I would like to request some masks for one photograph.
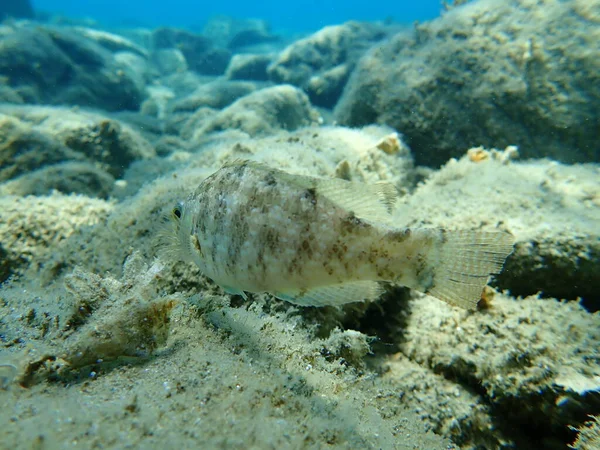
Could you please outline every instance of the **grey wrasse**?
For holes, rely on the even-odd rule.
[[[226,165],[204,180],[190,196],[171,210],[169,227],[160,234],[161,245],[170,256],[195,262],[204,274],[231,294],[268,292],[280,299],[304,306],[340,305],[352,302],[377,299],[383,291],[381,282],[395,282],[463,308],[475,308],[490,274],[500,273],[506,258],[513,250],[513,236],[505,232],[457,231],[429,228],[402,228],[394,225],[391,213],[397,194],[395,187],[387,182],[370,185],[336,179],[325,179],[290,174],[252,161],[236,161]]]

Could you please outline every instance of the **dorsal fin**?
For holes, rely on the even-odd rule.
[[[350,182],[339,179],[321,179],[316,180],[318,193],[326,197],[331,201],[341,207],[354,213],[357,217],[371,221],[380,222],[387,222],[391,218],[390,214],[397,197],[398,193],[393,184],[382,182],[374,184],[366,184]]]
[[[246,164],[258,170],[275,171],[281,179],[298,186],[307,188],[312,187],[316,188],[318,194],[323,196],[340,207],[354,213],[356,217],[375,222],[389,222],[391,211],[398,195],[397,189],[392,183],[382,182],[371,184],[357,183],[335,178],[326,179],[309,176],[292,174],[269,166],[263,163],[250,160],[238,159],[227,163],[223,167]]]

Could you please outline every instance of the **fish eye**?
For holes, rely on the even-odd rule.
[[[182,207],[181,203],[179,203],[173,208],[172,213],[175,218],[180,219],[182,215]]]

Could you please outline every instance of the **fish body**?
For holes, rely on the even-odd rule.
[[[195,262],[204,274],[231,293],[266,292],[293,303],[309,306],[335,305],[377,298],[382,293],[380,281],[395,282],[434,296],[453,304],[468,307],[475,306],[490,274],[499,272],[507,255],[512,251],[512,237],[507,233],[494,233],[400,228],[393,225],[390,213],[397,192],[391,184],[364,185],[337,179],[322,179],[291,174],[250,161],[237,161],[226,165],[202,182],[190,196],[173,210],[172,253]]]

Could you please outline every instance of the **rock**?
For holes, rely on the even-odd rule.
[[[121,177],[126,167],[135,160],[153,157],[155,153],[150,144],[130,128],[117,121],[100,117],[88,117],[87,120],[74,120],[70,123],[64,123],[64,118],[60,119],[62,127],[55,129],[56,137],[63,142],[70,148],[83,154],[94,161],[114,176]],[[50,119],[47,126],[56,126]]]
[[[217,80],[199,86],[193,93],[175,102],[172,108],[174,112],[189,111],[194,111],[201,107],[208,107],[217,109],[221,109],[229,105],[238,99],[256,91],[258,87],[257,83],[245,81],[237,81]]]
[[[181,151],[187,150],[188,146],[188,142],[176,136],[165,135],[156,141],[155,146],[157,155],[161,157],[169,155],[176,152]]]
[[[166,75],[184,72],[188,70],[187,60],[181,50],[173,48],[168,48],[166,49],[160,49],[153,52],[152,57],[153,66],[158,70],[161,75]]]
[[[189,64],[191,69],[206,75],[222,75],[226,70],[232,55],[228,49],[218,48],[212,48],[205,52],[200,59],[194,61]]]
[[[435,434],[443,436],[451,436],[453,450],[459,445],[461,449],[471,448],[492,449],[511,444],[510,434],[496,424],[497,418],[488,403],[478,395],[477,391],[468,385],[456,383],[451,377],[447,378],[428,368],[409,359],[401,353],[396,353],[387,359],[381,375],[384,385],[393,392],[401,392],[402,402],[411,406],[420,416],[425,428],[434,430]],[[398,403],[398,396],[392,396],[382,400],[392,408]]]
[[[192,139],[199,130],[200,130],[215,117],[218,111],[214,109],[206,107],[199,107],[194,113],[189,116],[181,126],[179,133],[183,139],[187,140]]]
[[[215,81],[214,77],[203,76],[192,71],[189,70],[184,72],[177,72],[164,76],[160,83],[166,86],[175,93],[176,98],[179,98],[187,96],[194,92],[200,85]]]
[[[487,309],[472,313],[449,307],[421,294],[410,302],[410,317],[403,328],[401,352],[411,360],[460,385],[474,387],[495,418],[502,418],[504,430],[509,430],[515,445],[505,442],[484,446],[491,449],[507,445],[522,448],[563,448],[569,426],[578,426],[588,419],[588,415],[600,409],[600,367],[596,363],[598,356],[596,343],[600,337],[600,315],[590,314],[576,302],[561,302],[554,300],[542,300],[535,296],[518,300],[501,294],[493,294]],[[469,418],[475,430],[459,422],[456,431],[459,442],[469,435],[487,435],[489,439],[498,438],[496,433]]]
[[[155,30],[152,35],[152,45],[154,49],[176,48],[180,49],[186,58],[196,55],[200,55],[212,47],[212,43],[210,39],[204,36],[175,28],[163,27]]]
[[[56,191],[66,194],[77,193],[90,197],[107,198],[114,187],[115,179],[105,171],[87,162],[66,162],[43,167],[35,171],[24,174],[17,178],[0,185],[0,195],[10,195],[25,196],[29,195],[44,196]]]
[[[56,193],[47,197],[34,197],[0,196],[0,241],[2,245],[0,253],[0,267],[5,277],[21,273],[29,266],[38,267],[56,250],[58,245],[72,235],[78,229],[95,225],[105,220],[113,205],[103,200],[87,198],[83,196],[65,195]]]
[[[9,180],[48,165],[67,160],[82,161],[85,157],[42,131],[34,129],[31,125],[16,118],[0,114],[0,182]]]
[[[227,68],[225,75],[226,78],[232,80],[246,80],[267,81],[268,79],[267,68],[272,61],[272,57],[268,55],[252,54],[236,54],[231,59]]]
[[[140,112],[124,111],[111,114],[111,118],[127,125],[151,143],[153,144],[155,139],[157,139],[165,133],[165,125],[162,118],[158,118],[159,109],[153,109],[154,115],[145,115],[143,109],[147,101],[145,101]]]
[[[110,110],[138,109],[144,94],[138,78],[132,76],[131,67],[123,66],[110,51],[71,30],[38,26],[34,27],[23,26],[15,28],[0,27],[0,75],[6,79],[8,85],[26,102],[54,104],[73,104]]]
[[[597,44],[600,39],[600,3],[581,0],[567,3],[558,1],[539,3],[522,0],[481,0],[453,9],[437,20],[417,26],[413,35],[401,34],[364,56],[353,74],[337,107],[335,116],[339,123],[354,126],[375,122],[388,124],[403,133],[419,164],[437,166],[475,145],[504,147],[517,144],[523,157],[548,157],[567,162],[600,161],[600,117],[597,113],[600,105],[600,85],[596,76],[600,69],[600,49]]]
[[[342,93],[351,71],[351,67],[347,64],[341,64],[310,78],[304,87],[309,96],[315,104],[327,107],[332,107]]]
[[[94,113],[76,112],[60,108],[21,106],[4,106],[0,107],[0,113],[8,113],[15,117],[4,116],[2,123],[5,129],[4,151],[0,152],[3,158],[0,164],[0,179],[6,180],[29,171],[59,162],[70,161],[86,161],[106,171],[116,178],[120,178],[129,164],[138,159],[152,158],[156,153],[147,141],[128,126],[117,121]]]
[[[0,282],[4,282],[11,276],[12,272],[12,268],[13,262],[9,257],[7,251],[3,247],[1,242],[0,245]]]
[[[34,18],[34,11],[32,6],[30,0],[4,0],[0,6],[0,22],[4,19],[9,17],[16,18]]]
[[[92,40],[108,50],[112,52],[127,52],[137,54],[137,55],[146,59],[149,57],[148,51],[126,38],[122,36],[104,31],[86,27],[75,27],[74,30],[86,38]]]
[[[154,31],[153,38],[153,47],[155,50],[166,49],[179,49],[185,58],[187,65],[190,69],[202,74],[211,75],[218,75],[223,74],[228,64],[231,57],[231,52],[224,48],[214,48],[212,40],[206,37],[183,30],[171,28],[160,28]]]
[[[275,60],[268,69],[268,73],[271,79],[278,83],[288,83],[303,88],[308,94],[315,105],[331,108],[335,105],[347,79],[347,75],[352,69],[364,51],[387,36],[391,29],[377,24],[349,22],[343,25],[329,26],[306,38],[295,42],[286,48]],[[328,85],[327,89],[320,90],[319,85]],[[336,71],[327,75],[332,69]],[[339,67],[346,67],[343,69],[335,69]],[[319,78],[325,78],[320,83]],[[314,87],[310,88],[311,83]]]
[[[263,43],[277,41],[279,38],[271,33],[269,24],[266,21],[258,19],[237,19],[226,16],[216,16],[209,20],[203,28],[202,33],[207,36],[210,36],[219,46],[235,50],[245,47]]]
[[[292,130],[318,122],[318,113],[311,107],[309,99],[301,90],[289,85],[281,85],[260,90],[241,98],[219,113],[202,128],[200,133],[208,133],[233,129],[240,130],[252,136],[274,133],[278,130]]]
[[[164,120],[168,110],[169,102],[175,97],[175,93],[170,89],[161,85],[154,85],[147,88],[149,95],[142,105],[141,110],[142,114],[155,117],[160,120]]]
[[[149,65],[147,59],[135,53],[129,52],[118,52],[113,55],[114,60],[120,68],[120,72],[126,76],[132,81],[140,92],[145,92],[147,83],[151,81],[151,78],[149,74]],[[132,110],[127,108],[124,110]]]

